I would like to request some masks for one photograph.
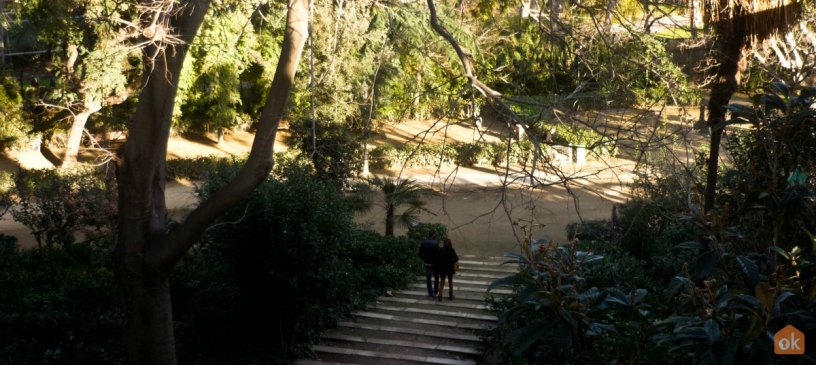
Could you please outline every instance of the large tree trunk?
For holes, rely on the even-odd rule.
[[[708,117],[707,124],[711,130],[710,145],[710,154],[707,162],[708,168],[705,195],[704,211],[708,212],[714,207],[714,203],[718,173],[718,167],[720,146],[723,128],[715,129],[716,125],[724,120],[726,112],[725,108],[729,103],[732,96],[739,86],[741,69],[744,65],[742,56],[743,48],[746,47],[744,33],[738,30],[745,28],[733,26],[730,31],[722,30],[718,32],[721,52],[716,78],[711,91],[708,106]]]
[[[165,225],[166,209],[164,193],[166,154],[176,88],[184,59],[208,9],[210,0],[188,0],[179,2],[183,10],[170,16],[170,26],[177,32],[176,37],[183,42],[167,52],[159,52],[154,45],[145,50],[145,62],[152,62],[143,76],[139,101],[127,143],[118,151],[117,176],[119,191],[119,234],[113,257],[115,275],[124,316],[125,351],[128,364],[177,364],[172,322],[172,310],[168,282],[171,269],[192,246],[208,225],[227,209],[244,199],[267,177],[272,168],[272,153],[277,125],[286,112],[286,106],[307,34],[308,0],[290,0],[287,23],[279,61],[259,123],[251,151],[246,164],[238,173],[235,179],[190,213],[186,220],[169,231]]]

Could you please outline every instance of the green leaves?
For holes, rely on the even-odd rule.
[[[745,257],[737,256],[736,260],[747,284],[751,289],[757,286],[762,278],[759,272],[758,267],[754,261]]]

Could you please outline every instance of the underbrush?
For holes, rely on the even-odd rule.
[[[193,364],[254,363],[290,363],[295,357],[308,354],[310,345],[319,339],[319,332],[333,326],[353,310],[360,309],[388,290],[406,287],[421,271],[421,264],[416,257],[416,241],[405,237],[389,238],[357,227],[351,220],[352,213],[345,198],[332,183],[314,178],[308,164],[282,159],[276,168],[277,178],[270,178],[251,196],[213,224],[192,251],[173,270],[170,281],[179,362]],[[47,249],[19,250],[13,237],[0,236],[0,364],[115,364],[124,362],[121,315],[110,259],[113,241],[110,234],[85,237],[94,241],[79,241],[52,225],[54,240]],[[225,160],[214,170],[200,175],[206,179],[199,192],[203,198],[222,185],[238,168]],[[34,189],[30,195],[55,211],[86,216],[85,210],[67,210],[57,203],[65,200],[59,189]],[[63,175],[43,173],[17,178],[22,183],[36,177],[40,187],[62,187]],[[103,192],[100,179],[73,179],[78,185],[87,183]]]

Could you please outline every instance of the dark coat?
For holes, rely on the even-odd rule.
[[[439,250],[439,245],[437,240],[431,239],[426,239],[421,242],[418,254],[425,264],[432,265],[436,263],[437,257]]]
[[[457,263],[459,260],[458,256],[455,251],[452,247],[442,247],[439,252],[436,263],[435,269],[437,273],[441,276],[450,276],[455,274],[454,267],[454,263]]]

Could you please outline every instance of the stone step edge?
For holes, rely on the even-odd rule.
[[[485,288],[460,287],[456,285],[456,281],[454,281],[454,292],[459,291],[474,292],[483,293],[487,294],[487,289]],[[512,294],[512,290],[508,289],[493,289],[490,293],[501,294]],[[423,288],[427,289],[426,283],[418,283],[416,282],[408,286],[414,288]]]
[[[443,300],[442,302],[435,301],[431,301],[430,298],[421,300],[419,299],[402,298],[394,297],[378,297],[377,302],[386,302],[421,305],[429,305],[446,307],[461,308],[486,311],[489,310],[488,306],[481,304],[470,304],[447,300],[448,301]]]
[[[473,285],[485,286],[485,287],[489,286],[492,282],[484,281],[477,281],[457,278],[458,275],[454,275],[454,284]],[[423,276],[416,276],[415,280],[422,283],[425,283],[426,278]],[[447,281],[446,284],[447,286]]]
[[[464,341],[468,341],[481,343],[481,339],[477,336],[473,335],[460,334],[438,331],[417,329],[389,326],[383,326],[370,324],[351,322],[339,322],[338,327],[362,329],[376,331],[399,333],[424,336],[459,340]]]
[[[443,318],[448,317],[478,320],[494,322],[498,321],[498,317],[490,315],[483,315],[437,310],[427,310],[422,308],[402,307],[396,307],[384,305],[379,305],[375,307],[371,307],[368,309],[375,310],[373,309],[392,312],[414,313],[419,314],[436,315]]]
[[[487,274],[467,272],[462,272],[460,271],[454,275],[454,280],[460,277],[466,278],[491,279],[495,280],[514,275],[511,273],[504,273],[492,275],[493,274]],[[417,276],[423,281],[425,280],[424,276]]]
[[[507,258],[502,256],[483,256],[467,254],[459,255],[460,258],[476,259],[485,260],[507,260]]]
[[[463,265],[460,265],[460,271],[457,273],[468,272],[490,272],[507,273],[511,274],[516,273],[519,271],[518,269],[510,266],[479,266],[471,265],[467,266]]]
[[[298,360],[295,365],[356,365],[358,364],[347,363],[325,362],[321,361],[307,360]]]
[[[470,355],[478,355],[481,353],[478,349],[467,347],[436,344],[409,341],[395,340],[357,336],[338,334],[329,334],[321,334],[322,339],[338,341],[344,341],[358,343],[367,343],[371,344],[395,346],[427,350],[447,351],[447,352]]]
[[[426,290],[423,285],[423,291],[404,290],[394,293],[397,295],[426,298],[430,302],[434,301],[437,299],[429,297]],[[488,294],[487,292],[484,292],[479,295],[473,295],[469,293],[455,294],[456,296],[455,300],[476,301],[480,302],[484,302],[485,298]],[[504,294],[498,294],[491,290],[491,294],[496,297],[500,297],[507,296]]]
[[[459,360],[443,358],[408,355],[393,354],[373,351],[366,351],[332,347],[319,345],[312,346],[312,351],[337,354],[370,357],[401,360],[412,361],[430,364],[451,365],[476,365],[476,361],[464,360]]]
[[[406,322],[452,328],[458,328],[476,330],[493,327],[496,326],[493,324],[486,324],[480,325],[468,323],[464,323],[449,321],[436,320],[416,318],[398,316],[389,314],[374,313],[361,311],[353,312],[353,316],[376,319],[402,322]]]

